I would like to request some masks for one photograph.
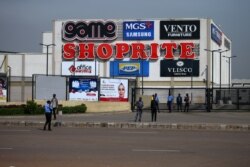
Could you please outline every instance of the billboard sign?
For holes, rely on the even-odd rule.
[[[6,73],[0,73],[0,102],[7,102],[7,77]]]
[[[198,77],[199,75],[199,60],[185,59],[187,60],[161,60],[160,65],[160,76],[163,77],[189,77],[193,76]]]
[[[126,77],[141,76],[148,77],[149,75],[149,61],[143,60],[145,61],[111,61],[110,64],[110,76],[128,76]]]
[[[181,21],[160,21],[160,39],[165,40],[179,40],[196,39],[200,39],[200,21],[198,20],[183,20]]]
[[[128,100],[128,80],[126,79],[113,79],[101,78],[100,83],[100,101],[121,101],[127,102]]]
[[[128,22],[123,22],[123,40],[153,40],[154,38],[154,22],[152,21],[130,21]]]
[[[97,79],[83,78],[74,77],[70,77],[69,80],[69,100],[76,100],[93,101],[98,101],[98,94],[97,83]]]
[[[222,42],[222,32],[213,24],[211,24],[211,36],[212,40],[220,46],[221,46]]]
[[[77,62],[69,61],[63,61],[62,64],[62,75],[66,75],[67,76],[71,75],[80,76],[94,76],[98,75],[98,62],[90,61],[75,61]]]

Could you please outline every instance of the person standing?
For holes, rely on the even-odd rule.
[[[157,112],[160,112],[159,107],[159,99],[157,93],[155,93],[155,98],[156,104]]]
[[[153,99],[151,101],[151,118],[152,122],[156,122],[157,118],[157,109],[156,104],[157,106],[155,99],[155,95],[153,95]]]
[[[137,122],[137,118],[139,122],[141,122],[142,112],[142,110],[144,105],[141,96],[138,101],[136,103],[137,110],[135,118],[135,122]]]
[[[169,95],[167,99],[167,103],[169,111],[170,114],[172,111],[172,103],[174,98],[171,94],[170,92]]]
[[[48,130],[51,131],[51,120],[52,114],[51,101],[48,100],[45,105],[44,107],[45,111],[46,122],[45,122],[43,130],[46,130],[47,124],[48,126]]]
[[[182,98],[180,94],[179,93],[176,99],[177,105],[177,109],[178,113],[180,110],[182,113]]]
[[[185,104],[184,111],[184,112],[188,112],[189,111],[189,107],[190,101],[188,93],[187,93],[184,99]]]
[[[58,108],[58,99],[56,98],[56,94],[53,94],[53,98],[51,99],[51,103],[53,112],[54,120],[56,119],[56,116]]]

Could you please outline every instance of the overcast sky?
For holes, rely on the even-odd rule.
[[[168,18],[212,18],[216,24],[221,26],[222,31],[232,40],[232,53],[238,57],[233,59],[232,76],[235,79],[250,79],[250,54],[248,50],[250,47],[250,12],[249,8],[250,4],[250,0],[0,0],[0,50],[24,52],[41,52],[42,48],[39,44],[42,40],[42,32],[52,31],[52,20],[61,19],[119,19]]]

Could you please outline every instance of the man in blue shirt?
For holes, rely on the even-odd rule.
[[[169,111],[170,114],[172,111],[172,103],[174,98],[171,94],[170,92],[169,95],[167,99],[167,103]]]
[[[45,131],[48,124],[48,130],[51,131],[51,121],[52,113],[52,109],[50,104],[52,103],[48,100],[45,105],[44,107],[45,111],[45,113],[46,121],[44,127],[44,129]]]

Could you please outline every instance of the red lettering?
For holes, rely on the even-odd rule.
[[[125,43],[117,43],[116,46],[116,59],[123,59],[124,58],[124,54],[128,53],[130,48],[129,49],[129,45]]]
[[[79,46],[79,57],[77,58],[82,59],[94,59],[94,45],[93,43],[89,43],[85,44],[84,43],[80,43]]]
[[[130,58],[133,59],[147,59],[147,56],[144,50],[145,49],[145,45],[141,43],[133,43],[131,44],[132,46],[132,54]]]
[[[165,59],[174,59],[173,49],[177,49],[177,44],[175,43],[163,43],[161,46],[162,49],[166,49]]]
[[[191,50],[194,49],[195,46],[194,43],[180,43],[181,49],[180,59],[194,59],[195,55],[195,53]]]
[[[104,44],[100,44],[97,49],[97,54],[100,59],[102,59],[107,60],[111,58],[113,53],[113,49],[111,45],[110,44],[106,44],[106,43]]]
[[[150,59],[155,60],[159,59],[158,58],[157,50],[158,48],[158,44],[156,43],[152,43],[151,46],[151,54]]]
[[[63,58],[68,60],[76,58],[75,57],[75,44],[71,43],[68,43],[64,45],[63,48]]]

